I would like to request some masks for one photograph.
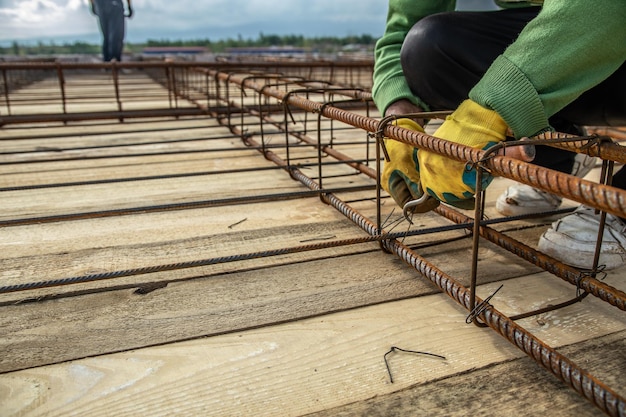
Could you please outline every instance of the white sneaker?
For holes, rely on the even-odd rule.
[[[496,208],[499,213],[506,216],[515,216],[546,212],[555,210],[561,205],[562,197],[519,183],[510,186],[500,195],[496,201]],[[580,178],[582,178],[586,175],[595,167],[596,161],[596,157],[592,157],[582,153],[578,153],[575,158],[571,174]]]
[[[600,221],[600,213],[596,214],[595,209],[582,205],[572,213],[554,222],[549,229],[544,232],[540,238],[538,245],[538,250],[559,260],[564,263],[578,268],[587,269],[592,269]],[[617,217],[607,213],[599,260],[599,265],[604,265],[606,270],[617,268],[626,262],[626,225]]]
[[[500,195],[496,201],[496,208],[499,213],[506,216],[516,216],[550,211],[555,210],[561,205],[562,199],[560,196],[537,189],[521,183],[517,183],[510,186]]]
[[[585,177],[595,166],[597,161],[597,157],[593,157],[582,153],[577,153],[574,160],[574,164],[572,170],[571,175],[581,178]]]

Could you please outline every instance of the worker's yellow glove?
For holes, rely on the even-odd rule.
[[[457,161],[429,151],[420,150],[419,157],[421,183],[424,190],[429,194],[439,200],[458,207],[468,209],[474,207],[474,196],[476,188],[476,169],[466,170],[466,162]],[[486,149],[506,139],[507,124],[495,111],[487,109],[469,99],[463,102],[444,122],[432,136],[479,149]],[[487,187],[494,178],[484,171],[482,183],[483,188]]]
[[[384,139],[385,146],[390,160],[385,162],[381,174],[381,185],[384,190],[388,192],[399,206],[402,207],[408,202],[420,198],[423,194],[420,184],[420,177],[418,161],[418,149],[410,145],[391,139]],[[421,126],[411,119],[402,118],[394,121],[394,124],[403,128],[420,132],[424,132]],[[426,212],[435,208],[440,202],[433,198],[428,198],[424,203],[411,209],[412,212]]]

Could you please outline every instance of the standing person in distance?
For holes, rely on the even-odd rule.
[[[125,35],[125,17],[132,18],[133,12],[131,0],[126,0],[127,4],[128,14],[124,15],[124,6],[121,0],[90,0],[91,9],[92,13],[98,17],[99,24],[103,38],[102,49],[103,61],[107,62],[115,60],[120,62],[122,54]]]

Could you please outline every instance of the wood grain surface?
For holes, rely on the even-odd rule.
[[[248,416],[464,415],[593,416],[601,412],[495,332],[464,322],[468,312],[398,258],[381,250],[378,241],[360,241],[368,236],[363,230],[209,116],[3,126],[1,132],[0,287],[92,276],[91,281],[0,294],[0,416]],[[623,312],[591,296],[571,306],[518,321],[520,325],[611,386],[619,395],[626,396],[626,323]],[[478,253],[478,296],[485,298],[502,286],[490,304],[510,316],[574,298],[576,288],[492,244],[481,241]],[[419,254],[464,285],[470,285],[472,240],[466,229],[442,230],[451,223],[431,212],[420,216],[409,226],[391,200],[384,197],[381,211],[385,229],[396,231],[433,229],[428,233],[402,239]],[[369,219],[376,219],[375,182],[350,167],[328,164],[323,167],[324,187],[371,187],[336,194]],[[373,154],[375,148],[362,131],[335,125],[333,148],[357,159]],[[556,217],[504,223],[493,227],[531,246]],[[291,147],[289,156],[305,174],[318,181],[317,151],[308,145]],[[493,201],[512,181],[496,177],[487,194],[486,215],[498,218]],[[285,159],[284,136],[268,126],[264,140]],[[626,291],[626,270],[618,269],[600,277],[608,284]],[[314,136],[316,117],[296,115],[297,124]],[[22,91],[44,99],[51,85],[45,81]],[[167,94],[128,104],[133,109],[149,103],[166,107]],[[110,103],[82,103],[81,111],[112,111]],[[92,212],[89,218],[26,221],[30,219]],[[133,73],[124,82],[150,82],[140,73]],[[446,359],[397,350],[390,353],[391,347],[440,355]],[[42,104],[41,112],[58,111],[58,103]],[[71,81],[87,88],[83,78]],[[253,124],[248,131],[260,140]],[[15,109],[26,114],[36,107]],[[95,83],[88,91],[100,91]]]

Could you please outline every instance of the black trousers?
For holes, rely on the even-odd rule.
[[[404,74],[413,92],[431,106],[431,110],[453,110],[464,100],[492,63],[517,37],[526,24],[538,14],[538,7],[484,12],[450,12],[431,15],[421,20],[411,29],[402,46],[401,59]],[[626,66],[622,65],[613,75],[581,96],[550,119],[550,123],[556,130],[567,133],[579,134],[577,126],[586,125],[617,126],[626,124]],[[546,146],[537,146],[535,164],[568,173],[572,170],[575,154]],[[626,189],[626,172],[615,174],[613,181],[614,186]]]

